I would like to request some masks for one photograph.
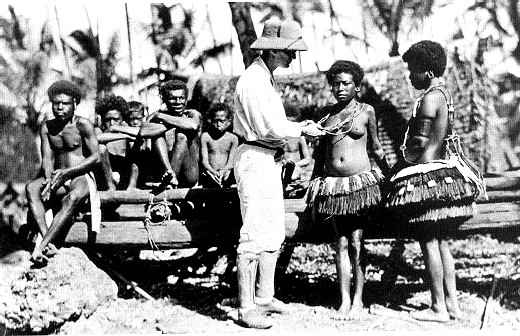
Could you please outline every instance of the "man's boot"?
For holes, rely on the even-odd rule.
[[[255,254],[248,253],[246,254],[238,254],[237,259],[238,296],[240,308],[239,309],[237,323],[245,327],[251,328],[264,329],[270,328],[272,325],[262,312],[258,310],[254,302],[256,276],[258,264],[258,256]]]
[[[257,291],[256,290],[257,295],[255,298],[255,302],[259,310],[269,313],[276,313],[281,314],[290,313],[292,310],[290,306],[275,298],[274,297],[275,288],[274,283],[276,267],[276,263],[279,255],[279,251],[269,252],[261,252],[259,257]]]

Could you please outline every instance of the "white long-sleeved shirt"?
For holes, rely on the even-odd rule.
[[[233,125],[234,133],[242,137],[247,141],[258,141],[273,147],[279,147],[283,146],[283,139],[287,137],[297,137],[301,135],[302,129],[299,123],[287,120],[281,97],[273,85],[274,81],[269,70],[261,58],[257,57],[253,62],[245,71],[238,80],[235,91],[235,109]]]

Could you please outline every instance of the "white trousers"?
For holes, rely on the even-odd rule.
[[[285,238],[285,214],[281,176],[281,164],[275,163],[274,156],[275,151],[245,144],[241,144],[238,149],[235,162],[234,169],[240,201],[240,205],[243,224],[240,233],[238,253],[258,253],[266,251],[278,251]]]

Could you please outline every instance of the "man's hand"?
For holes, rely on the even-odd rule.
[[[299,124],[302,128],[309,125],[315,123],[311,120],[302,120],[304,121],[299,122]]]
[[[51,198],[49,197],[64,184],[66,180],[65,171],[62,169],[57,169],[52,172],[50,179],[46,180],[45,186],[42,191],[41,194],[43,201],[47,201]]]
[[[314,122],[309,120],[307,125],[303,126],[302,127],[302,133],[312,137],[316,137],[321,136],[325,134],[320,128],[319,125]]]
[[[219,169],[218,172],[221,183],[225,181],[229,178],[231,171],[231,169]]]

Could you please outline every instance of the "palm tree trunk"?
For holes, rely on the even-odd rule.
[[[399,45],[398,40],[400,25],[403,13],[404,4],[404,0],[394,0],[392,4],[391,12],[390,17],[390,23],[389,32],[391,36],[391,44],[392,42],[390,53],[389,51],[389,56],[393,57],[399,55]]]
[[[242,54],[244,65],[247,68],[259,54],[256,51],[251,49],[250,46],[257,38],[254,28],[250,13],[250,4],[241,2],[229,2],[232,16],[232,22],[237,33]]]
[[[515,31],[516,35],[520,38],[520,15],[518,11],[518,1],[516,0],[509,0],[508,12],[510,19],[511,22]],[[513,57],[517,60],[520,61],[520,39],[512,53]]]

